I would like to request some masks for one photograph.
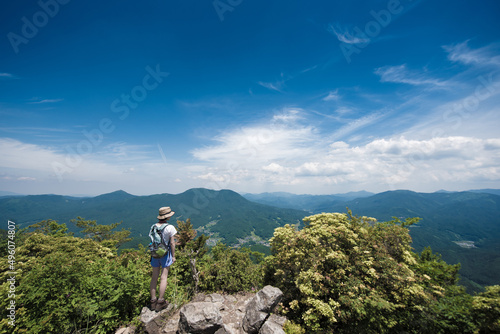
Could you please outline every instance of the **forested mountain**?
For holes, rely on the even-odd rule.
[[[376,217],[381,222],[397,217],[403,220],[409,217],[420,217],[422,221],[410,227],[414,250],[420,253],[427,245],[443,256],[443,260],[451,264],[461,263],[462,282],[471,291],[477,290],[480,285],[500,284],[500,196],[496,195],[494,190],[459,192],[418,193],[410,191],[390,191],[373,195],[366,193],[315,196],[280,193],[253,195],[245,194],[246,198],[230,190],[215,191],[201,189],[192,189],[180,194],[162,194],[147,196],[136,196],[120,191],[93,197],[84,198],[53,195],[17,196],[0,198],[0,215],[3,221],[9,219],[24,227],[45,219],[53,219],[67,224],[70,230],[79,231],[70,221],[80,216],[89,220],[95,220],[100,224],[108,224],[123,221],[121,228],[130,229],[133,240],[124,247],[134,247],[139,243],[148,244],[147,234],[149,227],[155,220],[160,206],[171,206],[176,213],[172,221],[190,219],[199,233],[210,235],[212,244],[219,240],[229,245],[253,245],[266,243],[276,227],[300,223],[305,216],[321,212],[346,212],[348,207],[355,215]],[[283,208],[252,202],[248,198],[275,205]],[[362,197],[352,199],[356,194]]]
[[[421,217],[420,223],[410,227],[410,233],[415,251],[420,252],[427,246],[431,246],[434,251],[440,253],[445,261],[450,264],[461,263],[462,283],[470,290],[476,290],[475,284],[485,285],[500,284],[500,196],[488,193],[462,192],[447,193],[443,192],[433,193],[419,193],[408,191],[389,191],[365,198],[361,198],[343,203],[334,203],[328,208],[328,212],[346,212],[346,206],[355,214],[374,217],[381,221],[388,220],[395,216],[402,219],[409,217]]]
[[[0,214],[3,220],[11,220],[22,226],[26,226],[47,219],[53,219],[61,223],[66,223],[71,231],[79,230],[69,221],[79,216],[88,220],[95,220],[100,224],[109,224],[122,221],[122,228],[129,229],[134,240],[125,246],[134,246],[141,242],[145,244],[149,242],[147,235],[151,224],[155,222],[159,207],[169,206],[176,212],[171,221],[191,219],[193,226],[201,232],[212,236],[212,241],[219,240],[229,245],[241,244],[243,238],[250,245],[259,242],[267,242],[272,235],[275,228],[287,224],[299,224],[307,212],[290,209],[282,209],[252,202],[247,200],[235,192],[228,190],[215,191],[204,189],[191,189],[183,193],[174,195],[170,194],[162,194],[147,196],[136,196],[120,191],[89,198],[83,198],[55,195],[41,195],[0,198]]]
[[[343,194],[325,195],[299,195],[283,192],[252,194],[248,193],[242,194],[245,198],[254,202],[265,204],[282,208],[287,208],[304,210],[310,212],[318,212],[325,211],[322,209],[330,206],[334,203],[342,203],[353,199],[367,197],[374,195],[373,193],[362,191],[357,192],[351,192]]]

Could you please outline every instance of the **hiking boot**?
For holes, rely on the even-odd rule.
[[[157,312],[162,310],[166,308],[168,306],[168,302],[167,301],[163,299],[164,300],[158,300],[156,304],[156,308],[155,309]]]
[[[151,311],[155,311],[157,304],[158,300],[156,299],[153,300],[152,298],[150,301],[150,309]]]

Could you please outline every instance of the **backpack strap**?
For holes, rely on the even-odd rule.
[[[163,236],[163,230],[167,227],[168,223],[166,223],[161,229],[155,224],[153,227],[160,237],[161,243],[167,247],[169,247],[170,241],[169,239],[168,243],[165,243]]]

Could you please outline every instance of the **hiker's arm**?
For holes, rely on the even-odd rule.
[[[174,263],[175,261],[175,243],[174,236],[171,236],[170,239],[171,253]]]

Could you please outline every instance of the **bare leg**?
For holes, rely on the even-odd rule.
[[[163,300],[167,284],[167,280],[169,271],[169,267],[165,267],[167,268],[162,268],[162,270],[160,280],[159,296],[159,300]]]
[[[153,267],[152,277],[150,285],[150,289],[151,299],[154,300],[156,299],[156,291],[158,280],[159,275],[160,271],[160,267]],[[161,284],[160,286],[160,292],[161,290]]]

